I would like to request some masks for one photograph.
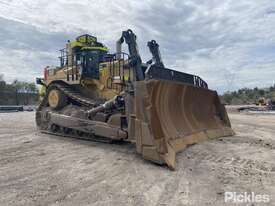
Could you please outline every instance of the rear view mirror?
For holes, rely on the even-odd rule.
[[[43,78],[36,78],[36,84],[43,85],[44,85],[44,83],[42,79]]]

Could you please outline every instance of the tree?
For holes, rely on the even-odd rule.
[[[4,91],[6,84],[6,82],[4,80],[4,75],[2,74],[0,74],[0,92],[3,91]]]
[[[258,88],[256,87],[252,89],[247,88],[243,88],[236,91],[231,92],[227,92],[222,95],[221,98],[226,104],[252,104],[256,102],[261,98],[275,100],[275,85],[272,86],[268,88]]]
[[[37,89],[35,84],[33,83],[28,83],[25,88],[28,93],[37,93]]]
[[[4,81],[4,74],[1,73],[0,76],[0,82]]]
[[[264,96],[265,92],[262,88],[261,90],[260,88],[259,93],[261,96]]]

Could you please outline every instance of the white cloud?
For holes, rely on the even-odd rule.
[[[267,86],[274,83],[273,77],[275,73],[275,62],[273,56],[275,49],[275,2],[271,0],[259,0],[255,1],[247,0],[210,0],[188,0],[184,1],[178,0],[149,0],[143,1],[133,0],[129,1],[121,0],[112,1],[102,0],[85,0],[81,1],[65,0],[48,1],[44,0],[16,0],[10,1],[0,0],[0,17],[5,19],[23,23],[30,27],[22,30],[37,29],[37,37],[44,35],[45,47],[49,46],[47,53],[59,49],[54,46],[61,46],[64,42],[61,37],[67,38],[85,32],[89,32],[96,36],[110,47],[114,49],[114,45],[122,30],[132,28],[138,36],[138,41],[144,62],[150,57],[145,42],[154,38],[159,42],[165,63],[168,67],[201,75],[209,84],[213,88],[222,91],[229,89],[236,89],[242,87]],[[33,43],[25,41],[25,49],[35,47],[42,56],[45,51],[39,47],[35,38]],[[38,72],[31,62],[28,65],[30,71]],[[16,61],[12,64],[7,63],[11,69],[17,70]],[[32,36],[24,36],[25,39],[32,39]],[[14,33],[20,33],[14,26]],[[23,64],[24,57],[18,63]],[[7,49],[12,44],[6,44]]]
[[[47,65],[56,64],[55,58],[54,54],[49,52],[39,52],[27,50],[17,50],[11,49],[7,50],[0,47],[0,54],[1,58],[0,65],[0,74],[4,74],[5,81],[11,82],[16,79],[24,81],[35,81],[35,77],[38,77],[42,75],[43,68]]]

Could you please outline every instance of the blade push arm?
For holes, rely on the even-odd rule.
[[[130,57],[129,56],[130,62],[130,66],[134,68],[136,76],[136,80],[139,81],[144,79],[144,74],[141,66],[142,62],[138,49],[136,41],[136,35],[130,29],[126,31],[121,32],[123,33],[122,34],[121,38],[117,41],[117,45],[116,45],[118,54],[119,53],[121,53],[121,46],[124,41],[128,46],[129,53]]]
[[[159,49],[159,45],[158,44],[155,40],[152,40],[148,42],[147,45],[148,46],[150,51],[152,55],[152,59],[151,61],[154,65],[162,67],[164,67],[164,65],[162,61]]]

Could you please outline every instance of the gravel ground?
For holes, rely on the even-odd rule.
[[[36,131],[33,112],[20,112],[16,113],[0,113],[0,205],[62,205],[66,206],[85,205],[186,205],[194,206],[203,205],[236,205],[232,202],[224,203],[224,193],[228,192],[265,194],[269,196],[269,203],[250,203],[237,205],[275,205],[275,126],[275,115],[252,115],[231,113],[230,118],[236,135],[232,137],[222,138],[191,146],[177,155],[177,171],[171,171],[167,168],[156,165],[144,160],[135,153],[135,146],[128,144],[107,144],[42,134]]]

